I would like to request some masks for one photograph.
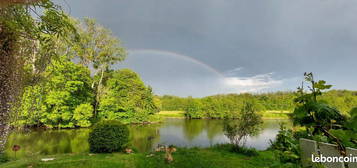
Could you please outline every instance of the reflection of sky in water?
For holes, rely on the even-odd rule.
[[[181,119],[176,119],[172,123],[170,118],[169,121],[164,124],[160,129],[160,142],[157,144],[174,145],[184,147],[208,147],[217,144],[229,143],[229,139],[224,135],[222,121],[214,120],[193,120],[188,122],[214,122],[215,126],[219,127],[220,131],[211,138],[209,138],[208,133],[207,127],[205,127],[198,133],[200,134],[195,135],[190,138],[184,130],[185,123],[182,120],[180,125],[176,123]],[[287,121],[281,120],[282,121],[274,120],[265,120],[262,129],[257,136],[249,137],[247,139],[246,146],[252,147],[261,150],[268,148],[270,144],[270,140],[274,140],[279,130],[279,123]]]

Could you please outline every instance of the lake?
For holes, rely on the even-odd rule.
[[[130,125],[129,128],[131,135],[131,143],[139,152],[148,152],[154,149],[158,144],[169,145],[173,145],[183,147],[208,147],[217,144],[227,143],[230,140],[224,135],[223,128],[223,120],[210,120],[206,119],[190,120],[175,118],[167,118],[163,123],[144,125]],[[12,146],[16,144],[21,146],[21,150],[16,153],[17,157],[23,157],[37,155],[46,155],[66,153],[87,153],[89,149],[87,140],[90,129],[66,129],[64,130],[41,130],[21,131],[13,132],[9,137],[6,152],[10,157],[14,157],[14,152],[10,150]],[[274,140],[279,130],[279,123],[284,122],[288,124],[288,126],[292,124],[287,120],[264,120],[262,130],[256,136],[248,137],[246,145],[255,148],[259,150],[263,150],[269,147],[269,140]]]

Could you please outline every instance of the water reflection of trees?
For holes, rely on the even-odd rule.
[[[223,121],[221,120],[206,120],[207,137],[212,143],[212,140],[217,136],[221,134],[223,129]]]
[[[46,155],[66,153],[85,153],[89,151],[88,139],[89,129],[77,129],[75,130],[35,130],[28,132],[24,132],[20,131],[12,133],[8,138],[8,142],[6,148],[6,153],[8,153],[11,157],[13,154],[11,147],[16,144],[21,146],[21,150],[17,152],[17,156],[22,157],[37,155]],[[129,127],[131,135],[131,142],[134,147],[138,150],[142,152],[151,150],[155,144],[159,143],[160,138],[159,125],[135,125]]]
[[[217,136],[222,133],[223,126],[222,125],[222,121],[220,120],[205,120],[199,119],[201,120],[184,120],[182,125],[185,138],[191,141],[204,132],[206,132],[207,136],[207,140],[208,139],[211,141]]]
[[[168,121],[161,126],[164,127],[175,127],[178,132],[181,127],[182,129],[182,133],[184,137],[182,137],[190,142],[191,142],[200,136],[206,136],[200,138],[207,138],[210,142],[210,144],[213,144],[215,138],[219,137],[224,136],[224,120],[200,119],[194,120],[196,119],[187,120],[189,119],[172,119],[170,120],[166,120]],[[278,128],[280,122],[288,122],[288,125],[292,125],[289,121],[285,120],[265,120],[262,125],[259,125],[259,131],[256,131],[256,132],[249,135],[250,137],[254,137],[256,136],[265,130],[274,130]],[[238,121],[236,120],[232,120],[232,122]]]
[[[158,124],[153,124],[151,125],[137,125],[129,127],[131,142],[132,144],[138,151],[143,152],[149,151],[153,149],[154,145],[155,144],[159,143],[160,139],[160,125]]]
[[[191,141],[196,137],[202,133],[200,132],[203,132],[205,128],[205,124],[204,120],[184,120],[183,127],[183,132],[187,140]]]
[[[35,130],[28,132],[15,132],[9,136],[6,152],[12,156],[14,155],[10,148],[15,144],[21,145],[21,149],[17,152],[17,156],[23,157],[40,154],[46,155],[47,154],[74,153],[82,153],[88,152],[89,147],[87,141],[89,129],[78,129],[74,130]],[[221,137],[223,134],[223,120],[196,120],[174,119],[161,124],[141,125],[133,125],[129,126],[131,137],[131,143],[139,152],[149,151],[159,143],[161,138],[160,135],[160,129],[166,128],[170,127],[170,131],[174,131],[179,137],[182,132],[182,138],[183,138],[191,142],[199,136],[204,139],[208,139],[212,143],[217,136]],[[262,126],[263,129],[276,129],[281,121],[271,120],[265,120]],[[288,126],[291,125],[288,121]],[[167,136],[166,134],[161,136]]]
[[[88,151],[88,145],[87,141],[89,130],[87,129],[81,129],[79,130],[67,130],[33,131],[27,133],[25,132],[14,132],[9,136],[8,141],[6,148],[6,152],[11,155],[12,154],[11,147],[16,144],[21,146],[21,150],[17,152],[17,156],[23,157],[28,156],[41,154],[44,155],[66,153],[82,153]]]

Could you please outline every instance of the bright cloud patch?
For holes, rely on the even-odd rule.
[[[267,74],[263,74],[250,77],[225,77],[223,83],[226,86],[223,86],[234,90],[238,92],[255,92],[260,91],[264,89],[274,88],[282,84],[283,80],[276,80],[272,78],[273,73],[269,73]]]

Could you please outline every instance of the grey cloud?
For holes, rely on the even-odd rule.
[[[345,0],[301,0],[297,1],[275,0],[262,1],[258,0],[104,0],[67,0],[71,10],[71,14],[77,17],[94,17],[100,23],[111,29],[123,42],[128,49],[155,49],[180,53],[197,59],[222,72],[226,72],[239,67],[244,67],[238,72],[236,77],[253,77],[260,74],[275,73],[270,77],[274,80],[286,82],[281,84],[280,89],[294,89],[296,85],[290,79],[298,79],[306,71],[313,71],[320,77],[327,80],[336,85],[336,88],[357,89],[356,83],[357,61],[357,24],[356,19],[357,1]],[[146,68],[142,75],[151,77],[144,80],[165,81],[166,76],[155,76],[154,72]],[[142,57],[142,65],[144,69],[145,63],[151,61]],[[195,76],[205,76],[205,72],[197,72]],[[64,0],[57,0],[60,4],[64,4]],[[162,67],[165,68],[165,62],[160,62]]]

